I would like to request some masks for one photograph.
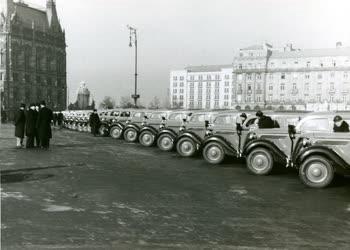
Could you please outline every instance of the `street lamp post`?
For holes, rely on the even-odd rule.
[[[133,100],[134,98],[134,104],[136,108],[137,106],[137,101],[140,97],[139,93],[138,95],[137,92],[137,79],[138,75],[137,70],[137,51],[137,32],[136,28],[132,27],[128,25],[127,24],[127,29],[128,27],[130,33],[129,38],[130,38],[129,47],[132,47],[134,43],[135,51],[135,87],[134,94],[131,96]]]

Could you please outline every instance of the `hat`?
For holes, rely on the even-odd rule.
[[[45,101],[41,101],[40,104],[41,105],[46,106],[46,102]]]
[[[246,113],[242,113],[240,116],[240,117],[247,118],[247,117]]]
[[[336,122],[342,121],[342,117],[338,115],[336,116],[335,116],[333,121]]]
[[[20,106],[21,108],[25,108],[26,105],[23,103],[21,103]]]
[[[93,109],[93,112],[97,112],[97,109]]]
[[[259,117],[263,116],[263,112],[259,110],[259,111],[256,112],[256,116]]]

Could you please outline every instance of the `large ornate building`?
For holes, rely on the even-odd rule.
[[[194,108],[213,108],[222,109],[226,108],[237,109],[285,109],[290,110],[294,109],[307,110],[350,110],[350,47],[343,47],[341,43],[337,43],[336,47],[327,49],[308,49],[304,50],[296,49],[290,44],[282,48],[274,48],[265,42],[264,44],[247,47],[239,50],[235,56],[233,64],[221,66],[205,66],[189,67],[184,70],[172,71],[170,77],[170,99],[173,107]]]
[[[66,50],[65,33],[61,26],[57,14],[55,0],[47,0],[46,8],[42,8],[34,7],[22,1],[15,2],[12,0],[0,0],[0,82],[1,104],[2,114],[5,114],[10,121],[13,117],[14,111],[17,109],[20,103],[25,103],[38,102],[44,99],[49,106],[55,110],[62,110],[66,108],[66,95],[67,91],[66,76]]]

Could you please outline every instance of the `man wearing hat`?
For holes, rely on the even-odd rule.
[[[334,126],[333,128],[334,132],[349,132],[349,126],[347,122],[343,120],[344,119],[340,116],[338,115],[334,117]]]
[[[264,115],[262,111],[258,110],[260,111],[257,111],[256,115],[258,119],[258,121],[257,123],[259,128],[274,128],[275,126],[274,122],[271,117],[267,116]]]
[[[15,116],[15,136],[17,140],[17,145],[16,143],[17,148],[23,148],[23,142],[25,130],[25,127],[26,119],[24,111],[25,109],[25,104],[21,104],[20,107]]]
[[[34,139],[36,131],[36,115],[35,106],[34,104],[30,104],[29,110],[27,111],[26,122],[26,134],[27,138],[26,143],[26,148],[34,148]]]
[[[40,141],[40,145],[43,149],[47,149],[49,148],[50,140],[52,137],[51,124],[53,117],[53,113],[50,109],[46,107],[46,103],[43,100],[40,104],[40,109],[38,115],[36,127],[37,127]]]
[[[95,137],[98,133],[98,132],[100,125],[100,119],[96,109],[94,109],[92,114],[91,114],[89,118],[89,123],[91,128],[91,132]]]

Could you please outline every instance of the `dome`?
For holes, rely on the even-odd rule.
[[[78,90],[78,95],[90,95],[90,92],[87,87],[85,83],[86,82],[82,82],[80,85],[80,86]]]

